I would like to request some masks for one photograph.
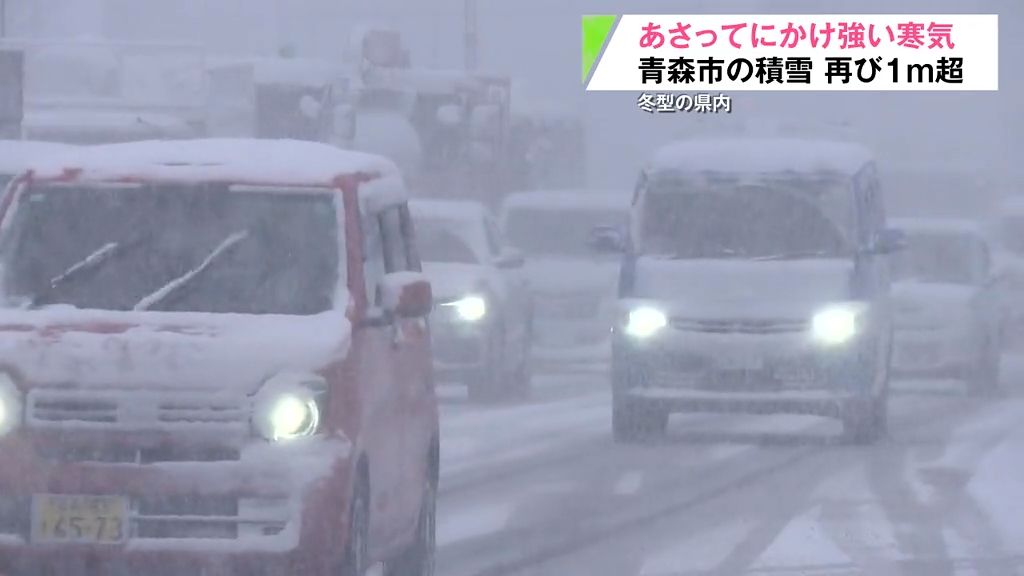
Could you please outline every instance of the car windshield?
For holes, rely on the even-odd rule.
[[[847,245],[838,227],[808,198],[785,190],[762,185],[752,186],[725,185],[703,186],[690,186],[679,184],[665,184],[651,189],[643,200],[640,253],[684,259],[733,258],[840,257],[848,253]]]
[[[908,239],[906,249],[893,255],[891,261],[893,279],[898,280],[931,283],[971,284],[979,280],[979,266],[975,243],[971,238],[958,235],[934,234],[911,234]]]
[[[477,264],[480,260],[468,242],[465,234],[460,234],[457,229],[465,226],[455,222],[425,219],[421,219],[416,221],[416,232],[421,258],[426,262],[472,264]]]
[[[583,206],[575,206],[564,210],[537,208],[517,207],[509,209],[506,214],[505,233],[509,243],[529,255],[544,256],[595,257],[589,242],[594,227],[607,226],[625,230],[628,222],[628,212],[624,210],[619,211],[613,210],[589,209]]]
[[[316,314],[331,308],[338,283],[339,257],[337,205],[328,193],[272,190],[229,192],[226,186],[172,186],[115,187],[41,186],[26,191],[14,214],[10,233],[2,239],[0,256],[4,267],[5,294],[12,304],[35,307],[62,304],[84,309],[180,311],[257,314]]]

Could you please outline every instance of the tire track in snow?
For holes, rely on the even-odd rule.
[[[466,551],[482,565],[465,572],[452,569],[452,573],[465,573],[480,576],[505,576],[523,572],[532,573],[531,569],[616,538],[619,534],[641,531],[645,526],[670,519],[692,509],[722,500],[757,484],[773,474],[781,473],[825,452],[846,457],[848,452],[832,452],[828,441],[816,445],[803,445],[787,453],[761,452],[768,460],[737,457],[701,471],[701,479],[708,481],[704,486],[690,486],[680,494],[678,478],[669,478],[657,485],[645,484],[645,491],[650,494],[665,494],[670,497],[647,502],[613,513],[603,513],[580,520],[578,530],[567,531],[558,527],[558,522],[534,524],[520,531],[504,532],[500,535],[501,542],[481,542],[475,551]],[[962,410],[962,406],[954,403],[940,405],[934,409],[908,413],[902,423],[906,429],[926,423],[943,422],[947,416]],[[470,559],[456,555],[452,560],[458,565]],[[538,534],[546,535],[540,541],[530,536]],[[509,541],[516,543],[515,550],[509,551]],[[493,554],[480,561],[479,555]],[[666,487],[665,493],[654,489]]]

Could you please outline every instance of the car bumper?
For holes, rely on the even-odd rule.
[[[896,331],[894,343],[892,366],[894,375],[901,376],[941,377],[959,378],[967,375],[974,366],[977,360],[979,342],[967,330],[915,330],[905,329]]]
[[[873,390],[873,382],[865,380],[856,360],[859,341],[836,347],[825,347],[814,342],[804,333],[757,335],[677,333],[639,343],[617,335],[613,356],[614,389],[618,396],[638,401],[653,402],[672,411],[700,411],[766,413],[810,413],[835,416],[847,400],[868,396]]]
[[[435,376],[440,380],[449,380],[463,381],[476,376],[486,367],[487,347],[490,326],[485,323],[463,323],[453,322],[437,322],[432,327],[431,334]]]
[[[759,414],[803,414],[827,417],[839,417],[843,414],[845,404],[859,397],[857,395],[827,390],[797,390],[777,392],[751,393],[708,392],[696,390],[684,390],[660,388],[630,390],[625,396],[631,400],[648,402],[671,412],[701,412]]]
[[[137,465],[90,462],[58,463],[42,459],[28,441],[12,439],[1,444],[6,463],[0,473],[0,573],[16,575],[48,572],[80,575],[83,567],[95,566],[95,574],[114,575],[136,573],[169,574],[254,574],[293,573],[328,574],[347,536],[347,509],[349,489],[349,443],[340,439],[312,439],[285,446],[260,445],[244,449],[237,461],[189,462]],[[83,543],[40,541],[36,536],[33,500],[43,495],[123,497],[128,506],[125,538],[116,543]]]

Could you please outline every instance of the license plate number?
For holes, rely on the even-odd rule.
[[[763,362],[762,358],[754,354],[729,354],[719,358],[717,364],[720,369],[727,370],[760,370],[763,366]]]
[[[127,499],[123,497],[63,495],[37,495],[33,497],[32,510],[32,538],[33,542],[68,543],[118,543],[125,541],[129,508]]]

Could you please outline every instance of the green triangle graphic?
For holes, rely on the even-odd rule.
[[[598,59],[611,31],[616,23],[617,15],[583,15],[582,20],[582,80],[585,84],[593,67]]]

